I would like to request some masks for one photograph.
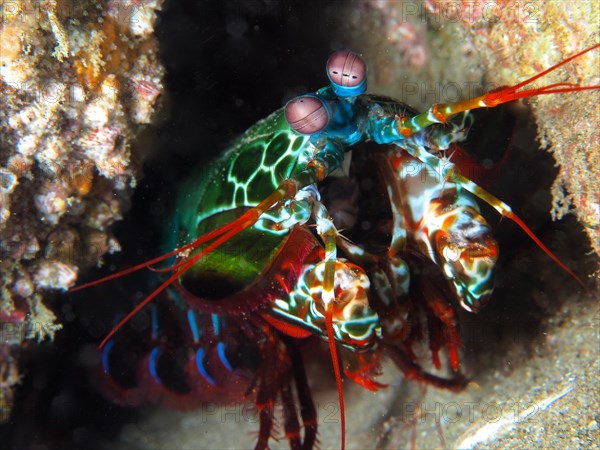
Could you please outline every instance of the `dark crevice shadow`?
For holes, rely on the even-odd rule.
[[[161,57],[165,65],[167,90],[162,99],[165,105],[159,125],[145,133],[134,149],[137,158],[145,160],[143,175],[133,196],[130,213],[113,229],[124,250],[120,254],[105,257],[105,267],[82,274],[80,281],[92,280],[157,254],[161,225],[169,211],[179,182],[197,165],[205,164],[221,152],[230,141],[256,122],[282,106],[295,95],[316,90],[326,83],[324,64],[332,50],[345,44],[336,34],[339,24],[344,21],[343,4],[333,1],[331,5],[314,0],[299,2],[276,2],[252,0],[218,1],[165,1],[157,26]],[[127,312],[150,287],[142,275],[57,299],[53,304],[64,327],[53,344],[34,346],[21,354],[23,380],[17,391],[14,413],[9,421],[0,428],[0,447],[4,449],[98,448],[114,439],[125,424],[137,422],[148,410],[116,406],[96,392],[90,381],[90,368],[99,362],[95,347],[120,313]]]

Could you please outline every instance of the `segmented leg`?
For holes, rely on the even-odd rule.
[[[458,322],[452,305],[445,300],[442,293],[433,283],[423,282],[421,286],[423,297],[427,305],[428,310],[442,323],[443,328],[440,328],[437,323],[429,324],[430,343],[430,347],[436,368],[440,369],[440,363],[438,353],[442,342],[444,343],[449,352],[450,362],[453,371],[458,372],[459,368],[459,360],[458,353],[460,346],[460,336],[458,328]],[[437,335],[431,334],[436,332],[437,329]]]
[[[281,388],[281,379],[290,373],[286,361],[282,360],[285,353],[282,349],[282,344],[273,333],[268,333],[269,344],[265,346],[267,357],[263,363],[259,376],[256,406],[259,413],[259,432],[255,450],[264,450],[268,448],[268,442],[271,436],[274,424],[274,408],[277,395]]]
[[[449,126],[436,128],[432,130],[426,135],[427,139],[427,147],[430,148],[435,149],[437,153],[441,153],[450,148],[453,143],[462,142],[468,137],[469,130],[473,123],[473,118],[469,111],[465,111],[462,115],[456,122],[449,122]]]
[[[406,145],[403,148],[411,155],[429,166],[446,179],[450,180],[487,203],[491,206],[503,216],[508,218],[513,221],[561,268],[579,283],[582,287],[587,288],[577,275],[573,272],[556,256],[544,245],[534,233],[517,215],[513,213],[509,205],[505,203],[473,182],[464,177],[455,170],[453,164],[443,161],[431,154],[422,146],[415,143],[411,143],[407,141]]]
[[[432,385],[438,388],[445,389],[456,392],[460,392],[466,387],[468,380],[463,376],[459,374],[455,378],[449,379],[443,378],[429,373],[425,371],[419,366],[413,362],[411,357],[403,350],[396,346],[386,345],[385,350],[397,366],[404,374],[408,379],[412,379]]]
[[[336,240],[338,233],[325,206],[321,203],[319,191],[313,186],[308,186],[297,193],[295,197],[276,212],[263,214],[264,223],[263,227],[273,230],[289,229],[298,224],[303,225],[313,216],[316,223],[316,231],[323,241],[325,248],[325,264],[323,280],[322,301],[326,310],[334,300],[334,291],[335,265],[337,254]]]
[[[268,449],[268,443],[273,426],[273,408],[274,398],[265,398],[272,394],[265,384],[261,383],[259,391],[259,395],[265,403],[259,405],[257,402],[257,407],[259,410],[259,417],[260,423],[258,439],[254,450],[264,450]]]
[[[274,232],[286,232],[296,225],[303,225],[312,217],[313,201],[320,196],[314,184],[299,190],[293,198],[284,202],[279,208],[274,208],[265,212],[255,226],[256,228]]]
[[[294,375],[300,407],[300,413],[304,427],[304,439],[302,445],[303,450],[309,450],[313,448],[316,442],[317,428],[317,413],[306,377],[305,369],[300,352],[294,345],[288,346],[292,364],[292,368]]]
[[[336,381],[340,411],[341,436],[342,440],[342,450],[345,448],[345,412],[343,392],[341,375],[333,325],[334,305],[335,298],[334,291],[335,273],[335,269],[337,254],[336,237],[338,233],[325,207],[320,201],[315,201],[315,218],[317,225],[317,232],[322,239],[325,247],[325,262],[322,293],[322,299],[325,309],[326,326],[330,352]]]
[[[290,443],[291,450],[297,450],[301,449],[300,428],[293,395],[289,384],[282,385],[281,394],[283,406],[284,422],[284,426],[286,437]]]
[[[337,246],[336,241],[338,233],[326,208],[321,202],[318,190],[314,189],[305,189],[296,195],[296,198],[287,205],[288,213],[284,223],[288,226],[294,225],[296,220],[306,220],[307,213],[300,213],[295,216],[288,211],[296,210],[301,211],[311,205],[312,209],[311,214],[315,221],[317,234],[321,237],[325,248],[324,269],[322,280],[321,301],[325,312],[326,326],[330,351],[337,387],[340,406],[341,422],[342,448],[344,447],[345,439],[344,402],[341,380],[341,374],[339,366],[333,323],[333,318],[335,307],[335,272],[337,253]],[[279,222],[275,225],[281,226]]]

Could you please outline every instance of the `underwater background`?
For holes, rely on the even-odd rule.
[[[598,6],[593,2],[549,2],[515,6],[515,2],[496,2],[503,10],[468,7],[467,2],[339,1],[203,1],[83,2],[81,8],[93,8],[100,16],[124,5],[154,12],[154,17],[136,16],[136,24],[148,22],[152,27],[127,31],[148,43],[119,57],[116,76],[137,81],[140,110],[123,109],[122,122],[108,124],[103,135],[87,136],[92,113],[85,111],[75,119],[84,123],[70,135],[58,120],[48,140],[58,152],[35,158],[35,165],[61,157],[69,141],[77,140],[94,162],[116,153],[124,170],[93,181],[91,187],[71,176],[68,187],[54,183],[45,172],[35,178],[19,177],[19,186],[3,185],[2,204],[9,212],[0,230],[3,243],[3,292],[0,353],[0,384],[3,396],[0,449],[99,448],[253,448],[258,423],[243,407],[219,409],[213,404],[194,412],[176,412],[155,407],[127,408],[114,404],[97,392],[92,380],[98,358],[96,347],[119,313],[126,313],[146,293],[144,275],[74,294],[56,294],[54,290],[96,278],[156,255],[163,220],[170,208],[179,182],[196,166],[206,164],[248,127],[302,93],[315,91],[326,83],[324,65],[331,51],[347,47],[365,56],[369,69],[369,92],[397,97],[419,110],[481,88],[514,83],[595,42],[598,31]],[[549,96],[528,106],[511,105],[475,115],[475,124],[465,146],[488,164],[503,161],[489,190],[507,202],[557,255],[592,287],[588,296],[517,228],[483,207],[501,247],[495,292],[489,305],[478,315],[461,314],[464,369],[473,382],[464,393],[453,394],[407,382],[392,364],[385,365],[380,381],[390,385],[376,394],[346,383],[347,448],[471,448],[479,444],[487,448],[550,447],[599,447],[598,395],[600,310],[598,300],[598,141],[598,93]],[[340,440],[335,385],[326,353],[316,353],[320,360],[307,363],[308,377],[317,402],[320,448],[338,448]],[[9,119],[26,109],[26,97],[13,105],[9,82],[11,74],[3,73],[1,163],[10,169],[28,155],[16,144],[24,135]],[[90,260],[70,266],[47,266],[47,260],[63,263],[60,243],[90,241],[101,242],[103,267]],[[12,325],[43,306],[54,316],[51,337],[34,335],[15,340]],[[43,248],[24,263],[17,259],[9,242],[29,231]],[[566,74],[590,85],[599,82],[598,54],[593,54]],[[50,37],[57,21],[74,37],[76,26],[60,15],[45,11],[39,18],[41,36]],[[73,214],[56,199],[65,193],[96,213],[93,221],[83,213]],[[4,7],[3,33],[37,33],[37,27],[17,28]],[[70,45],[75,67],[89,67],[91,55]],[[2,48],[12,67],[44,60],[25,61],[19,51]],[[77,78],[83,85],[103,81],[87,69],[79,69]],[[31,37],[47,55],[58,51],[56,42]],[[100,28],[118,44],[119,29],[110,31],[105,24]],[[37,294],[36,303],[26,300],[29,289]],[[551,219],[569,210],[575,211],[557,222]],[[112,138],[110,126],[126,138]],[[289,448],[285,438],[272,447]],[[539,137],[554,153],[541,150]],[[15,305],[9,315],[7,294]],[[93,153],[97,147],[110,149],[102,154]],[[69,65],[61,60],[55,72]],[[33,285],[18,282],[20,274]]]

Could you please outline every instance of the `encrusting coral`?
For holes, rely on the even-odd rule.
[[[163,85],[163,69],[157,56],[158,46],[153,34],[156,15],[163,0],[57,1],[15,1],[2,1],[0,15],[0,240],[0,421],[7,418],[13,396],[12,387],[20,378],[12,353],[30,342],[51,338],[61,325],[46,302],[53,290],[66,290],[75,284],[80,269],[99,264],[103,255],[121,248],[109,230],[110,225],[120,219],[135,184],[142,155],[132,155],[132,143],[141,130],[151,123]]]
[[[463,0],[365,1],[358,2],[364,14],[358,15],[360,28],[369,22],[382,33],[357,34],[361,46],[375,55],[373,67],[376,72],[371,88],[402,99],[418,110],[423,110],[435,102],[446,102],[477,95],[497,87],[512,85],[534,75],[568,57],[597,43],[600,3],[590,0],[577,2],[497,0],[492,2]],[[538,128],[539,141],[555,158],[559,172],[552,188],[552,204],[550,212],[555,219],[573,212],[584,226],[594,250],[600,256],[600,190],[598,186],[600,163],[598,120],[600,110],[599,91],[588,91],[561,95],[541,96],[528,101]],[[584,85],[599,85],[599,51],[594,51],[537,81],[537,86],[565,82]],[[406,57],[416,53],[428,59]]]

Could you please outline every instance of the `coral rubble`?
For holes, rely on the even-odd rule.
[[[11,352],[31,342],[53,337],[61,327],[47,302],[53,290],[66,290],[74,284],[81,269],[99,264],[103,255],[119,249],[119,244],[110,233],[109,226],[120,219],[138,175],[141,155],[133,154],[132,143],[140,131],[151,123],[159,95],[163,89],[163,69],[157,57],[158,45],[153,35],[154,23],[163,0],[55,1],[14,0],[0,3],[0,268],[2,275],[0,282],[0,420],[6,419],[13,398],[12,387],[20,378]]]

